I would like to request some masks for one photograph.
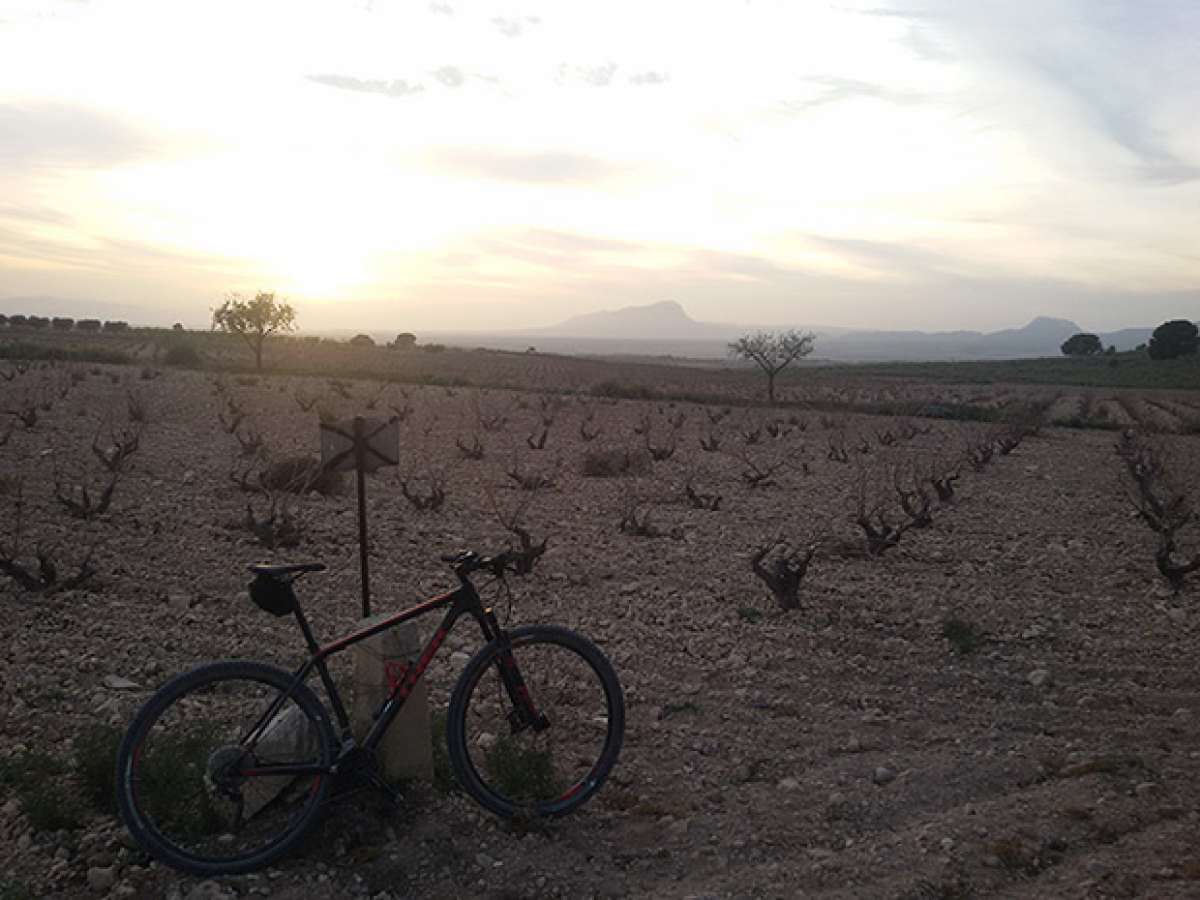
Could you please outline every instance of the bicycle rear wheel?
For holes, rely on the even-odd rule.
[[[447,723],[448,755],[460,784],[484,807],[499,815],[530,818],[563,815],[581,806],[601,787],[617,760],[623,739],[625,713],[622,693],[616,674],[604,654],[587,639],[567,629],[551,626],[526,626],[508,633],[508,642],[493,641],[473,656],[460,676],[449,703]],[[522,683],[537,717],[531,717],[520,697]]]
[[[334,761],[335,739],[324,708],[310,689],[301,683],[288,693],[292,675],[261,663],[233,661],[208,664],[173,678],[147,701],[127,731],[117,755],[117,798],[120,815],[128,830],[152,856],[178,869],[202,876],[242,873],[264,866],[292,848],[313,824],[331,781],[327,774],[279,772],[278,766],[327,767]]]

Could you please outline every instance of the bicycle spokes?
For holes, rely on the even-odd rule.
[[[467,705],[464,737],[470,764],[487,789],[515,804],[545,804],[565,797],[590,776],[607,743],[608,701],[602,685],[587,661],[571,648],[553,643],[529,642],[515,644],[511,652],[502,652],[481,677]]]

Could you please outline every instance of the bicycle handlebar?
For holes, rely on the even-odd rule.
[[[482,556],[472,550],[465,550],[452,554],[444,554],[440,556],[441,560],[449,564],[459,578],[464,578],[477,571],[487,571],[497,578],[502,577],[505,571],[511,567],[513,561],[510,553],[506,551],[490,556]]]

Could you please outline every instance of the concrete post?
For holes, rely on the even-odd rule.
[[[351,722],[356,739],[363,740],[373,723],[373,715],[390,692],[387,664],[414,665],[424,647],[416,623],[408,622],[354,645],[354,684]],[[432,738],[427,685],[422,681],[408,698],[377,750],[378,761],[383,777],[390,782],[405,779],[433,780]],[[368,626],[380,620],[378,616],[362,620],[359,626]]]

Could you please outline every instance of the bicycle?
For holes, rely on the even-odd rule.
[[[625,712],[622,690],[612,666],[600,649],[582,635],[558,626],[532,625],[505,630],[470,580],[474,572],[488,573],[499,583],[515,560],[509,552],[487,557],[468,551],[443,557],[460,581],[459,587],[319,646],[297,599],[293,583],[304,575],[325,570],[323,563],[251,566],[250,596],[254,603],[274,616],[294,615],[308,648],[308,658],[292,673],[264,663],[234,660],[207,663],[168,680],[139,710],[120,744],[116,765],[119,816],[138,843],[156,859],[190,874],[206,876],[249,872],[271,863],[295,847],[316,824],[335,777],[356,774],[399,801],[375,768],[374,752],[458,619],[465,615],[477,620],[485,642],[460,673],[447,706],[446,745],[451,767],[461,787],[482,806],[501,817],[560,817],[578,808],[600,789],[615,764],[623,741]],[[330,656],[395,626],[442,608],[448,612],[417,658],[389,670],[389,689],[361,743],[354,739],[345,707],[326,663]],[[305,681],[316,670],[340,728],[337,737],[325,706]]]

